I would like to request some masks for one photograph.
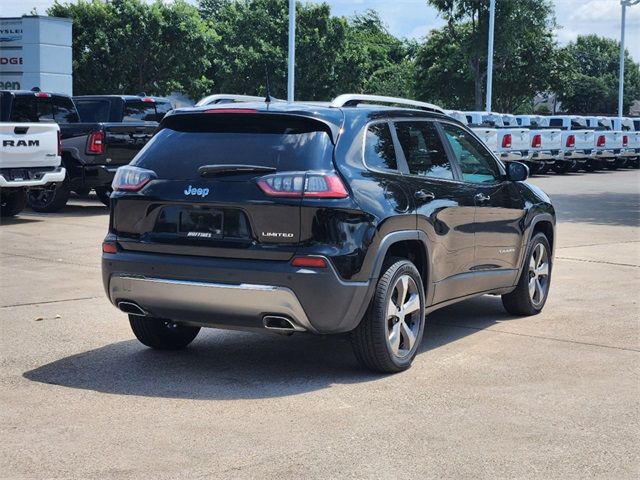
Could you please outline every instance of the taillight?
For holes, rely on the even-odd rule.
[[[600,147],[604,147],[606,142],[606,139],[604,135],[599,135],[597,141],[597,146]]]
[[[502,148],[511,148],[512,142],[512,135],[510,134],[506,134],[503,136],[502,143]]]
[[[275,197],[297,197],[334,199],[347,197],[348,193],[340,177],[335,173],[291,172],[268,175],[260,178],[257,182],[258,185],[265,194]]]
[[[112,187],[114,191],[138,191],[150,181],[157,177],[154,171],[127,165],[117,169],[116,173],[112,182]]]
[[[532,141],[532,146],[533,148],[537,148],[541,147],[541,135],[539,134],[537,134],[533,136]]]
[[[627,135],[623,135],[623,138],[622,143],[623,147],[627,147],[628,145],[628,137]]]
[[[61,156],[62,154],[62,148],[61,137],[61,133],[59,129],[57,132],[57,144],[58,156]]]
[[[104,133],[101,131],[94,131],[89,134],[87,142],[86,151],[87,154],[95,155],[99,155],[104,154],[105,149],[104,140]]]
[[[566,147],[567,147],[571,148],[575,146],[575,135],[569,135],[567,138],[566,143]]]
[[[322,257],[306,256],[296,256],[291,260],[291,265],[296,267],[317,268],[327,268],[327,263],[326,259]]]
[[[114,242],[108,242],[104,241],[102,245],[102,252],[104,253],[108,253],[113,254],[118,252],[117,244]]]
[[[48,93],[44,92],[36,92],[35,95],[36,97],[43,98],[49,98],[52,96]]]
[[[153,98],[149,97],[143,97],[142,100],[143,102],[148,103],[155,103],[155,100]]]

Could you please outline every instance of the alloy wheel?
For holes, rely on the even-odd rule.
[[[534,248],[529,263],[529,292],[532,302],[536,307],[543,303],[549,286],[549,256],[546,248],[542,243],[538,243]]]
[[[386,312],[387,332],[387,338],[392,353],[399,358],[403,358],[411,354],[417,339],[423,319],[420,318],[421,305],[420,302],[420,296],[417,285],[412,277],[408,275],[402,275],[396,281],[393,287],[392,293],[388,301]]]

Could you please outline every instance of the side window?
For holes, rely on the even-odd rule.
[[[171,103],[167,102],[156,102],[156,110],[157,112],[156,117],[156,121],[159,122],[163,119],[166,114],[172,110],[172,106]]]
[[[397,170],[397,165],[393,141],[388,123],[378,123],[369,126],[366,133],[364,153],[364,160],[367,167],[380,170]]]
[[[495,160],[485,147],[469,133],[453,125],[447,124],[443,124],[443,129],[461,169],[463,181],[474,183],[493,183],[497,181],[502,177],[498,166]]]
[[[68,98],[55,97],[51,99],[54,106],[54,117],[57,123],[62,124],[72,123],[76,123],[79,121],[77,112],[72,100]]]
[[[395,122],[395,128],[411,174],[434,178],[453,179],[452,169],[434,122]]]
[[[155,104],[151,102],[145,102],[141,101],[127,101],[125,105],[125,110],[123,120],[123,122],[155,121],[156,117]]]

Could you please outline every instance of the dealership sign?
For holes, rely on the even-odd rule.
[[[0,20],[0,43],[5,43],[21,42],[23,37],[22,21],[19,19],[11,19],[7,20]]]

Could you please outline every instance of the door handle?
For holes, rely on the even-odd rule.
[[[418,200],[430,201],[435,199],[435,195],[433,193],[423,190],[417,190],[414,194],[415,198],[420,199]]]
[[[479,193],[475,195],[475,200],[479,202],[484,202],[489,201],[491,197],[482,193]]]

